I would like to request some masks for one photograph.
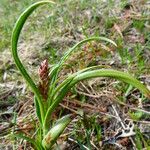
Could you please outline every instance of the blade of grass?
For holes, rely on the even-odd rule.
[[[39,104],[36,97],[34,97],[34,103],[36,110],[36,114],[41,124],[42,124],[42,120],[41,115]]]
[[[127,83],[132,85],[138,89],[146,95],[144,96],[150,97],[150,91],[139,81],[130,75],[130,74],[120,71],[108,69],[100,69],[102,70],[97,70],[86,72],[83,73],[76,76],[72,81],[73,82],[69,84],[73,84],[70,86],[72,86],[82,80],[89,79],[89,78],[102,77],[111,77],[116,79],[121,80]]]
[[[12,35],[11,41],[12,49],[12,54],[15,62],[22,75],[25,79],[31,88],[37,98],[37,100],[39,104],[41,115],[42,122],[45,114],[44,109],[44,107],[42,102],[42,98],[38,89],[36,85],[27,72],[25,68],[20,60],[18,56],[17,46],[19,37],[24,24],[25,24],[25,23],[27,19],[35,9],[41,5],[49,3],[53,4],[52,3],[54,2],[48,1],[42,1],[35,3],[29,7],[21,14],[16,23],[13,30]]]
[[[76,77],[74,76],[80,73],[95,69],[105,68],[109,66],[97,65],[99,66],[94,66],[86,68],[77,72],[72,75],[70,75],[67,79],[66,81],[65,79],[65,84],[63,81],[59,86],[55,87],[55,89],[51,91],[51,94],[48,99],[49,101],[49,106],[50,106],[52,101],[54,98],[54,97],[58,91],[62,88],[63,88],[64,85],[70,82],[70,80],[74,77]]]
[[[54,95],[52,96],[56,95],[57,92],[62,88],[63,88],[64,85],[72,79],[70,78],[73,78],[77,75],[91,70],[95,70],[103,68],[107,68],[109,66],[97,65],[99,66],[94,66],[83,69],[75,73],[70,76],[63,82],[54,89],[56,90],[54,90],[52,95]],[[52,98],[53,100],[53,97]]]
[[[65,62],[77,48],[78,47],[84,44],[85,43],[95,40],[98,41],[103,41],[113,44],[115,46],[117,46],[116,43],[109,39],[104,37],[91,37],[86,39],[85,39],[81,41],[76,44],[71,48],[67,51],[66,52],[62,58],[61,58],[60,62],[56,65],[54,67],[50,74],[51,80],[51,88],[50,86],[48,94],[49,100],[50,102],[51,100],[51,96],[50,96],[52,92],[55,87],[57,78],[59,73],[63,66]]]
[[[56,97],[53,101],[52,105],[49,108],[46,114],[44,122],[44,128],[47,128],[49,123],[49,119],[53,111],[59,104],[63,99],[66,94],[74,85],[83,80],[92,78],[101,77],[109,77],[117,79],[125,82],[132,85],[137,88],[147,96],[150,97],[150,91],[139,81],[130,75],[130,74],[115,70],[107,69],[102,69],[98,70],[94,70],[80,73],[76,73],[72,75],[65,80],[63,82],[61,85],[62,88],[59,89],[61,89],[60,92],[57,93]]]

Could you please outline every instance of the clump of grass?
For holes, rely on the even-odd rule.
[[[147,96],[150,97],[150,91],[139,81],[133,77],[129,74],[119,71],[111,69],[101,69],[100,70],[101,66],[94,66],[86,68],[70,75],[60,83],[59,80],[59,74],[63,66],[67,59],[71,56],[72,52],[76,50],[76,48],[83,44],[94,40],[101,41],[101,40],[112,44],[115,46],[117,45],[111,40],[107,38],[103,37],[92,37],[81,41],[68,50],[57,64],[53,65],[49,72],[47,61],[45,61],[41,66],[39,72],[41,80],[40,87],[33,81],[19,58],[18,54],[17,47],[19,36],[23,27],[23,26],[27,19],[36,8],[44,4],[55,4],[50,1],[41,1],[36,3],[35,3],[28,7],[21,15],[18,19],[13,30],[12,37],[12,54],[17,67],[24,78],[27,82],[35,96],[35,103],[36,113],[40,124],[39,125],[40,134],[33,139],[24,135],[20,134],[15,134],[16,137],[22,138],[32,143],[33,147],[38,150],[46,150],[51,149],[56,142],[58,138],[62,133],[67,126],[71,122],[73,115],[67,115],[60,119],[56,121],[55,125],[51,125],[52,117],[52,113],[58,106],[70,89],[74,87],[78,83],[83,80],[92,78],[101,77],[110,77],[127,83],[137,88]],[[86,135],[89,135],[88,131]],[[89,140],[87,138],[87,143]],[[90,142],[89,145],[90,147]]]

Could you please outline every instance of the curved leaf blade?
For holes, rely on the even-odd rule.
[[[30,6],[21,14],[16,23],[13,30],[11,40],[12,54],[16,65],[22,75],[29,85],[36,96],[37,97],[37,101],[38,101],[42,117],[42,122],[45,114],[44,109],[44,107],[42,102],[42,98],[38,89],[36,86],[36,85],[26,70],[21,61],[19,58],[17,48],[18,40],[22,29],[27,19],[36,8],[44,4],[50,3],[54,3],[51,1],[42,1],[35,3]]]
[[[139,81],[135,78],[130,75],[130,74],[120,71],[109,69],[99,69],[101,70],[97,70],[86,72],[85,72],[76,76],[72,81],[70,84],[70,86],[72,86],[77,83],[83,80],[91,78],[102,77],[111,77],[125,82],[132,85],[138,89],[146,95],[144,96],[150,97],[150,91]]]
[[[51,100],[51,93],[55,87],[56,82],[57,78],[58,75],[65,62],[77,48],[78,47],[84,44],[85,43],[92,41],[104,41],[112,44],[117,47],[116,43],[113,41],[107,38],[103,37],[89,37],[91,38],[87,38],[81,41],[76,44],[71,48],[67,51],[66,52],[62,58],[61,59],[59,63],[55,65],[50,73],[51,79],[51,85],[52,85],[49,90],[48,94]]]
[[[124,82],[132,85],[138,89],[146,95],[144,96],[150,97],[150,93],[149,89],[148,89],[139,81],[133,77],[129,74],[124,72],[110,69],[98,69],[100,70],[95,70],[78,73],[75,73],[75,76],[72,75],[73,78],[68,77],[67,79],[63,81],[62,86],[62,87],[58,93],[55,94],[57,94],[54,100],[52,101],[54,101],[50,107],[49,108],[46,114],[44,122],[44,126],[48,126],[48,118],[50,118],[51,114],[53,111],[59,104],[63,99],[67,93],[74,85],[83,80],[92,78],[101,77],[109,77],[114,78],[118,80],[120,80]],[[69,78],[69,82],[67,81]]]

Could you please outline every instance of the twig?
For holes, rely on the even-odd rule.
[[[112,107],[114,110],[118,118],[119,119],[122,126],[124,130],[126,129],[125,125],[121,119],[118,113],[113,105],[112,106]],[[131,141],[134,147],[133,146],[134,150],[136,146],[132,138],[133,137],[129,137],[129,138]]]
[[[119,101],[116,101],[120,103],[119,104],[126,106],[133,110],[140,111],[150,115],[150,112],[142,109],[133,107],[129,105]]]
[[[113,104],[112,107],[117,117],[117,119],[121,124],[121,125],[125,131],[126,128],[118,113],[115,108]]]
[[[103,115],[105,115],[113,118],[118,119],[117,117],[111,114],[110,114],[103,112],[102,111],[100,108],[93,106],[89,104],[82,103],[77,100],[73,100],[75,101],[69,101],[71,103],[77,102],[75,103],[79,105],[82,107],[90,108],[91,109],[96,111],[94,112],[97,112]],[[69,102],[67,100],[63,100],[65,101]],[[87,110],[87,109],[86,108],[86,110]]]
[[[95,98],[99,98],[103,95],[102,94],[96,95],[90,94],[80,91],[76,89],[76,91],[80,94],[90,97]]]
[[[80,82],[83,88],[90,94],[91,93],[89,89],[85,86],[83,82]]]

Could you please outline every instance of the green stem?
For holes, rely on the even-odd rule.
[[[18,56],[17,46],[19,37],[24,24],[25,24],[25,23],[27,19],[30,15],[38,6],[48,3],[54,3],[50,1],[42,1],[35,3],[25,10],[18,19],[13,30],[12,35],[11,43],[12,45],[12,54],[15,62],[22,75],[25,79],[31,88],[37,98],[39,104],[41,115],[42,123],[45,115],[44,108],[42,100],[42,96],[41,96],[39,91],[36,85],[31,78],[27,72],[25,68],[20,60]]]

